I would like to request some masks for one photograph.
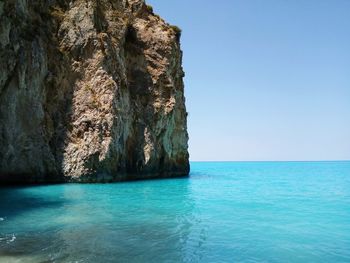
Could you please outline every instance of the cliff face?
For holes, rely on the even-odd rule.
[[[22,183],[75,181],[82,182],[104,182],[134,179],[181,176],[187,175],[189,171],[187,144],[188,139],[181,59],[182,55],[179,42],[180,32],[153,13],[152,8],[146,5],[143,0],[57,0],[45,1],[7,0],[0,3],[0,182]]]

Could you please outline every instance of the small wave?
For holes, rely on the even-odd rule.
[[[4,221],[6,219],[1,217],[0,216],[0,221]]]
[[[9,244],[15,241],[16,239],[16,237],[13,233],[12,236],[2,237],[0,237],[0,242],[4,242],[3,241],[7,243],[8,244]]]
[[[13,234],[11,238],[11,240],[10,238],[7,242],[7,244],[14,242],[16,240],[16,236]]]

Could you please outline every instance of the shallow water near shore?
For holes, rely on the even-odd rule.
[[[193,162],[190,178],[130,182],[111,184],[94,184],[88,185],[70,184],[43,186],[0,188],[0,262],[165,262],[343,262],[350,262],[350,162]]]

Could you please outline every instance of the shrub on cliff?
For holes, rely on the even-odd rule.
[[[172,25],[170,26],[175,33],[176,35],[177,40],[179,41],[181,36],[182,31],[180,27],[179,29],[179,27],[175,25]]]

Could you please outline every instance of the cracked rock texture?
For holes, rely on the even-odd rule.
[[[137,179],[187,176],[189,171],[186,118],[183,78],[184,74],[181,66],[180,33],[178,28],[170,25],[153,12],[151,7],[146,5],[143,0],[35,0],[0,0],[0,183],[106,182]]]

